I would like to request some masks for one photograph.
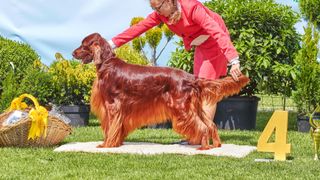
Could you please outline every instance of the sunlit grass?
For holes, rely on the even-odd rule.
[[[258,163],[253,160],[260,158],[273,158],[273,153],[266,153],[254,152],[243,158],[218,157],[203,155],[196,155],[192,156],[167,154],[159,155],[106,154],[80,153],[57,153],[52,150],[56,147],[46,148],[0,148],[0,160],[1,164],[0,173],[0,179],[271,179],[275,178],[280,179],[314,179],[318,178],[319,170],[319,162],[313,161],[312,141],[308,133],[301,133],[296,131],[295,118],[295,114],[290,114],[289,125],[288,140],[292,147],[291,153],[289,156],[290,162],[284,162]],[[234,131],[222,130],[219,131],[223,143],[230,143],[255,146],[263,128],[272,114],[271,112],[258,113],[257,129],[253,131],[248,131],[232,130]],[[181,137],[170,129],[140,129],[129,135],[126,141],[153,142],[166,144],[179,141]],[[103,138],[99,125],[96,120],[92,119],[88,127],[75,128],[73,133],[64,140],[63,143],[93,141],[101,141]]]

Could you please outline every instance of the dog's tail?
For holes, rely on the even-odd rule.
[[[227,77],[222,79],[214,80],[209,80],[199,79],[199,85],[201,88],[201,96],[205,98],[210,104],[214,104],[221,100],[225,97],[233,95],[239,93],[242,88],[246,86],[249,82],[249,78],[243,75],[241,75],[238,81],[236,81],[231,77]]]

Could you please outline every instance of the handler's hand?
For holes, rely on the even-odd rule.
[[[232,65],[229,73],[235,81],[238,81],[239,79],[238,77],[242,74],[240,68],[240,63],[236,63],[238,64],[234,64]]]

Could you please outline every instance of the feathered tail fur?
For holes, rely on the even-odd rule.
[[[238,93],[240,92],[240,90],[248,84],[250,80],[249,78],[243,75],[241,75],[238,81],[236,81],[231,77],[227,77],[222,79],[214,80],[211,81],[199,79],[198,83],[202,88],[201,96],[205,98],[208,102],[210,104],[214,104],[218,102],[224,98]]]

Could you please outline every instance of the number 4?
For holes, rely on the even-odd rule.
[[[287,139],[288,116],[288,112],[286,111],[280,111],[276,110],[273,114],[266,126],[260,137],[258,141],[257,150],[263,152],[274,152],[274,159],[277,160],[285,161],[286,159],[286,154],[290,152],[291,148],[291,144],[287,144],[286,137]],[[270,138],[274,130],[275,132],[275,142],[271,143],[268,143],[268,139]]]

